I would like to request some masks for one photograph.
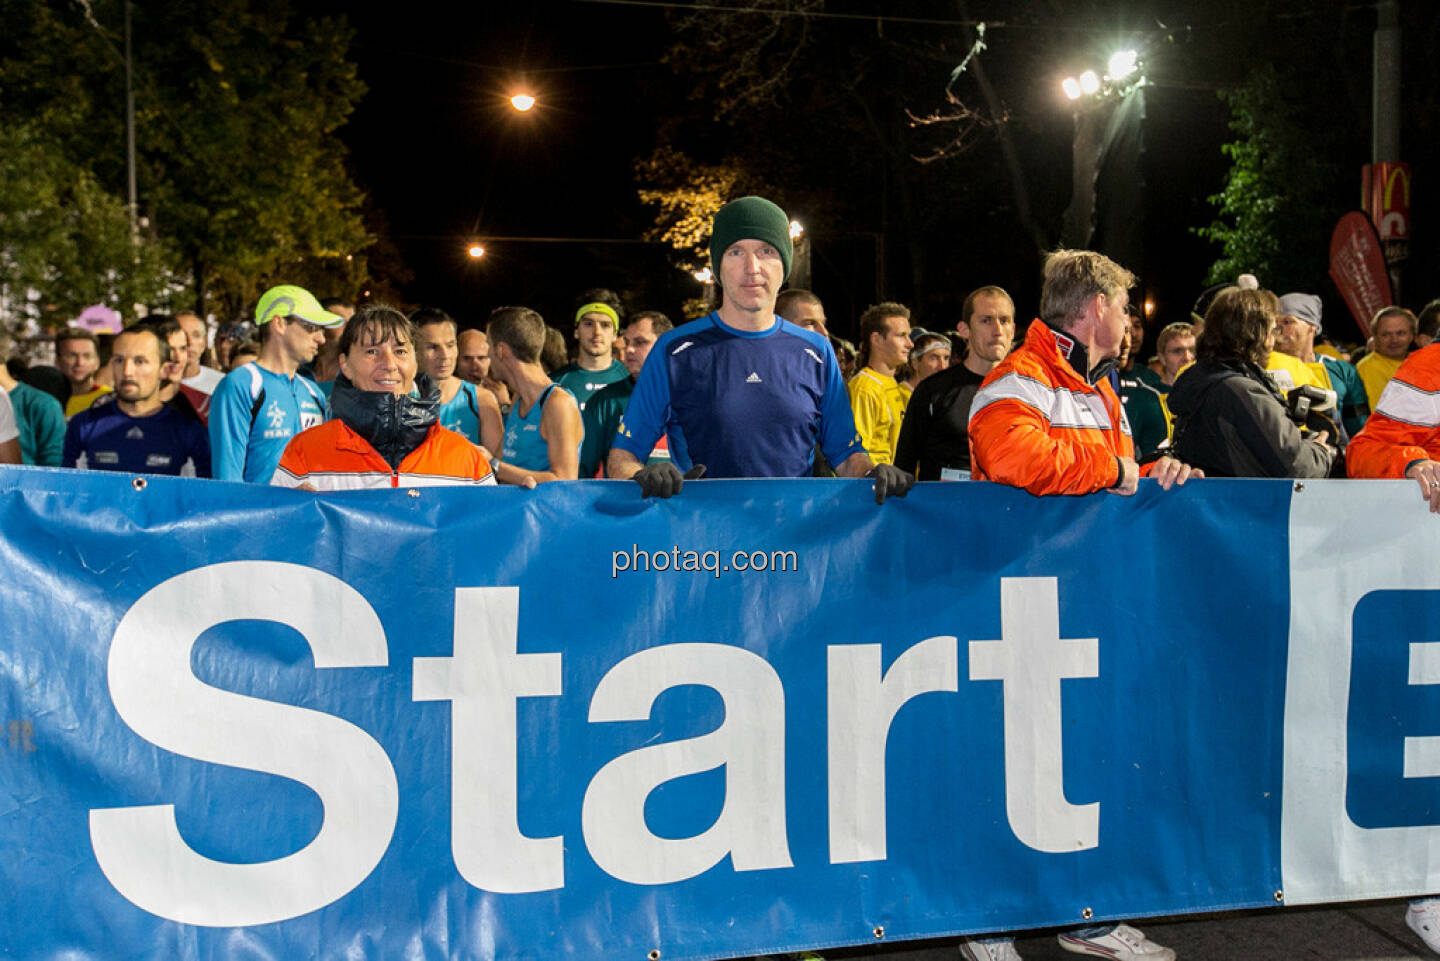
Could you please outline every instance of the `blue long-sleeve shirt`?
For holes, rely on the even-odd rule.
[[[671,457],[682,471],[704,463],[708,477],[796,477],[810,474],[816,445],[835,466],[863,450],[834,351],[824,337],[778,318],[767,331],[751,332],[728,327],[713,313],[663,334],[655,343],[641,371],[613,443],[644,463],[662,434],[668,435]]]
[[[251,362],[231,371],[220,383],[213,394],[209,416],[209,433],[215,478],[269,484],[289,439],[299,432],[322,423],[328,414],[325,396],[314,383],[300,375],[286,377]]]

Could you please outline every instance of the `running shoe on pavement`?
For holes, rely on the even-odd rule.
[[[964,961],[1024,961],[1015,948],[1013,939],[1007,939],[987,941],[979,940],[966,940],[958,943],[959,957]]]
[[[1405,919],[1407,926],[1418,935],[1430,950],[1440,954],[1440,899],[1431,898],[1411,902],[1406,912]]]
[[[1114,961],[1175,961],[1175,951],[1150,941],[1139,929],[1121,923],[1108,933],[1090,936],[1062,933],[1056,937],[1062,949],[1079,954],[1110,959]]]

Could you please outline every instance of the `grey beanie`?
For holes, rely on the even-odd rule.
[[[1322,303],[1321,298],[1317,295],[1301,293],[1290,293],[1280,297],[1279,313],[1283,315],[1291,315],[1312,326],[1317,329],[1321,329]]]

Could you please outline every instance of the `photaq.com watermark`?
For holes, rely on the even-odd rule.
[[[630,550],[612,551],[612,579],[623,573],[676,572],[711,573],[717,580],[723,573],[742,572],[798,572],[798,557],[796,551],[751,551],[737,550],[726,554],[718,550],[689,550],[674,546],[667,549],[642,549],[633,544]]]

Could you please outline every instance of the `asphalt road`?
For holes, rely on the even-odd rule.
[[[1317,907],[1301,907],[1190,916],[1137,924],[1153,940],[1176,949],[1178,961],[1429,961],[1439,960],[1404,923],[1405,899]],[[880,959],[886,961],[952,961],[958,956],[951,940],[896,945],[892,950],[860,949],[824,951],[825,959]],[[1060,949],[1052,931],[1028,933],[1017,938],[1016,946],[1025,961],[1076,961],[1080,957]]]

